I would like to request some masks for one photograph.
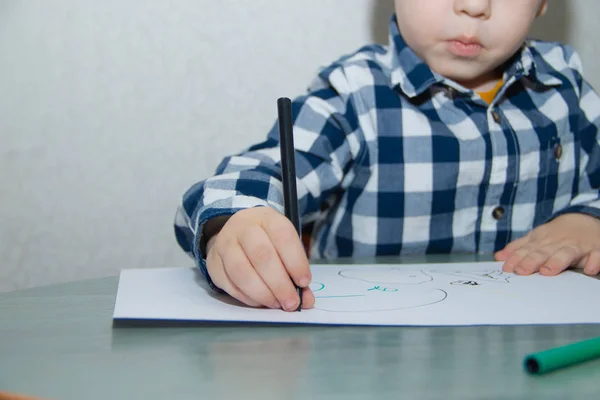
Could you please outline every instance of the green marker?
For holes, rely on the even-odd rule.
[[[578,363],[581,363],[596,358],[600,358],[600,337],[595,338],[535,353],[529,355],[525,357],[524,365],[527,371],[532,374],[542,374]]]

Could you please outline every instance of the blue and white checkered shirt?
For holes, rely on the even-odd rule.
[[[305,95],[293,101],[294,134],[299,207],[302,224],[313,223],[310,258],[358,257],[436,253],[490,253],[564,212],[578,212],[600,217],[600,148],[598,140],[600,121],[600,98],[583,79],[579,56],[568,46],[531,40],[507,63],[503,85],[490,105],[472,91],[432,71],[404,42],[392,17],[389,46],[369,45],[321,70]],[[277,123],[264,142],[223,160],[214,176],[194,185],[184,196],[175,221],[176,238],[184,250],[193,256],[206,276],[204,257],[199,246],[203,224],[211,218],[255,206],[270,206],[283,213],[283,203]]]

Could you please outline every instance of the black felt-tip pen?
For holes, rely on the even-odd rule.
[[[300,238],[301,238],[301,228],[299,219],[297,194],[296,185],[295,160],[294,151],[292,113],[292,104],[290,99],[284,97],[278,99],[277,103],[278,109],[278,118],[281,158],[281,167],[283,187],[285,215],[293,224]],[[302,289],[294,283],[300,299],[299,305],[296,311],[300,311],[302,306]]]

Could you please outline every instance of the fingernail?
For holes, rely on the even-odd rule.
[[[307,287],[310,283],[310,281],[308,277],[301,277],[299,281],[299,285],[302,287]]]
[[[551,269],[549,267],[545,266],[541,268],[540,271],[540,272],[547,273],[551,273]]]
[[[279,302],[275,301],[270,307],[272,309],[280,309],[282,308]]]
[[[297,307],[297,300],[293,299],[290,299],[285,301],[285,309],[288,310],[295,310]]]

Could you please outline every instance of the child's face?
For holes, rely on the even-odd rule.
[[[394,0],[399,28],[404,39],[414,52],[424,60],[432,70],[473,90],[482,90],[491,89],[501,76],[502,72],[498,68],[516,52],[523,43],[534,20],[545,13],[547,0]]]

